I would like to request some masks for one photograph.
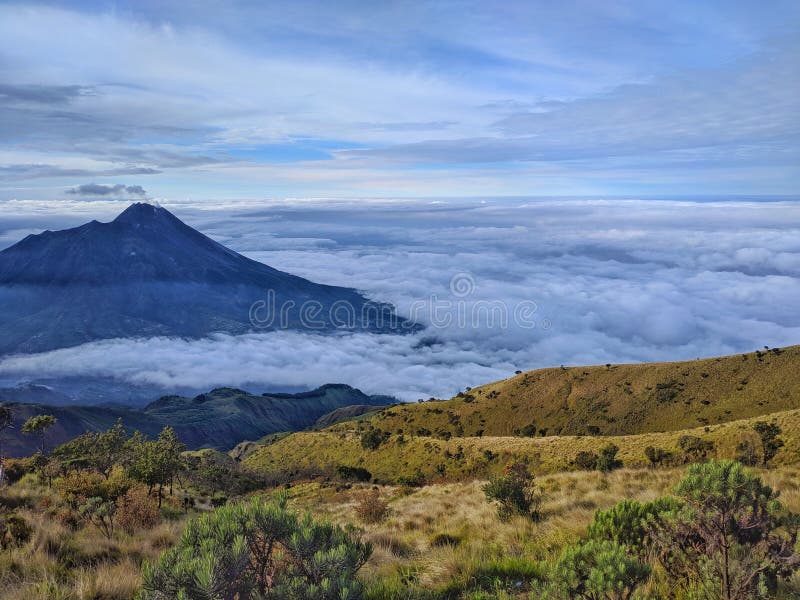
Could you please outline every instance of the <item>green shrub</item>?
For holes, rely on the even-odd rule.
[[[522,515],[537,521],[540,517],[540,508],[542,501],[542,496],[535,483],[535,479],[528,469],[527,465],[520,463],[511,463],[506,468],[503,476],[493,478],[482,488],[489,501],[499,502],[498,515],[503,521],[514,515]]]
[[[649,566],[630,556],[624,547],[612,541],[603,541],[591,540],[565,548],[553,567],[550,585],[541,590],[537,597],[594,600],[627,600],[641,584],[647,581],[651,571]]]
[[[661,466],[669,462],[672,458],[672,453],[663,449],[650,446],[645,448],[644,453],[650,464],[654,468],[658,466]]]
[[[10,512],[11,513],[0,514],[0,549],[5,550],[10,547],[15,546],[19,546],[27,542],[31,537],[33,530],[24,518],[16,513]]]
[[[759,437],[762,446],[763,462],[765,466],[776,454],[780,448],[784,446],[784,442],[778,437],[782,432],[781,428],[775,423],[770,423],[763,421],[754,423],[753,428]]]
[[[651,502],[642,503],[634,500],[624,500],[605,511],[601,510],[596,511],[593,520],[588,529],[588,538],[599,541],[612,541],[625,546],[640,556],[644,556],[648,549],[648,532],[654,521],[660,519],[661,515],[679,507],[680,503],[672,497],[664,497]]]
[[[370,429],[361,435],[361,444],[364,449],[375,450],[385,441],[389,438],[390,434],[378,428]]]
[[[366,469],[359,467],[355,467],[340,465],[336,469],[336,473],[338,477],[346,481],[354,481],[369,482],[372,478],[372,474]]]
[[[360,499],[355,508],[356,513],[363,522],[370,524],[381,522],[385,519],[388,513],[388,503],[382,499],[378,490],[372,490],[363,494]]]
[[[602,472],[606,473],[622,467],[622,461],[616,458],[619,448],[613,444],[609,444],[601,448],[597,462],[597,469]]]
[[[141,600],[165,600],[178,598],[186,600],[268,597],[273,598],[332,600],[358,600],[363,597],[363,588],[354,576],[371,554],[371,546],[362,542],[352,533],[337,526],[312,520],[310,516],[300,518],[288,509],[285,494],[270,502],[255,498],[247,503],[229,505],[189,522],[176,546],[162,554],[156,566],[146,565],[143,574]]]

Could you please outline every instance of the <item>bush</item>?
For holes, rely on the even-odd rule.
[[[356,513],[362,521],[369,524],[381,522],[388,515],[388,503],[382,499],[378,490],[372,490],[363,494],[360,499],[355,508]]]
[[[597,454],[587,451],[581,451],[576,454],[574,463],[577,468],[583,470],[594,470],[597,468],[598,458]]]
[[[385,441],[389,438],[390,434],[378,428],[374,428],[364,432],[361,436],[361,444],[364,449],[375,450]]]
[[[313,598],[317,600],[362,599],[364,590],[355,575],[371,554],[371,546],[362,542],[350,532],[337,526],[312,520],[309,515],[301,519],[286,508],[287,497],[283,495],[270,502],[255,498],[247,503],[226,506],[189,522],[176,546],[162,554],[156,565],[145,565],[141,598],[147,600],[268,597],[283,598]]]
[[[767,592],[775,592],[778,579],[790,577],[800,563],[800,554],[795,551],[800,517],[784,512],[777,500],[777,494],[740,463],[732,461],[712,461],[708,463],[692,465],[674,492],[684,502],[682,507],[666,515],[652,530],[659,561],[664,567],[669,577],[676,582],[682,582],[689,596],[700,591],[708,597],[740,600],[761,597]]]
[[[31,537],[32,533],[32,529],[25,519],[21,516],[12,512],[10,513],[0,514],[0,549],[5,550],[10,547],[15,546],[19,546],[27,542]]]
[[[631,597],[636,589],[648,579],[651,570],[649,566],[629,556],[625,548],[615,542],[591,540],[565,548],[552,570],[551,585],[542,590],[538,597],[551,598],[583,598],[588,600],[627,599]]]
[[[622,462],[616,458],[619,448],[613,444],[609,444],[602,448],[600,451],[597,462],[597,469],[602,472],[607,473],[611,471],[622,467]]]
[[[536,520],[540,518],[540,508],[542,500],[541,494],[535,484],[535,479],[524,463],[514,463],[508,465],[503,476],[491,479],[483,488],[486,498],[490,501],[495,501],[499,503],[498,514],[501,519],[505,520],[516,514]]]
[[[116,504],[112,501],[104,499],[100,497],[93,497],[86,500],[84,504],[79,507],[79,514],[85,519],[92,524],[108,539],[112,538],[115,528],[115,524]]]
[[[654,522],[664,514],[679,507],[680,503],[670,496],[650,502],[641,503],[633,500],[623,500],[616,505],[605,511],[599,510],[595,512],[594,518],[588,529],[588,538],[599,541],[611,541],[625,546],[642,558],[647,552],[649,539],[648,533]]]
[[[682,435],[678,442],[685,455],[686,460],[690,462],[695,461],[703,461],[707,459],[709,454],[714,450],[714,443],[696,436],[688,435]]]
[[[672,453],[663,449],[649,446],[645,448],[644,453],[649,462],[651,467],[661,466],[669,462],[672,458]]]
[[[780,448],[784,446],[784,442],[778,437],[782,432],[781,428],[775,423],[770,423],[763,421],[754,423],[753,428],[759,437],[762,446],[763,462],[765,466],[777,453]]]
[[[136,487],[129,490],[117,503],[116,522],[126,533],[132,534],[137,531],[150,529],[156,526],[160,520],[160,512],[156,501],[148,494],[146,488]]]
[[[431,537],[430,541],[430,545],[434,547],[457,546],[461,541],[461,537],[446,533],[437,533]]]
[[[366,469],[359,467],[352,467],[343,465],[339,465],[336,469],[337,476],[346,481],[354,481],[369,482],[372,478],[372,474]]]

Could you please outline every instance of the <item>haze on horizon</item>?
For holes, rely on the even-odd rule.
[[[248,198],[501,196],[621,196],[674,198],[684,196],[796,196],[800,174],[800,36],[800,4],[791,1],[761,2],[505,2],[501,4],[421,2],[192,2],[191,9],[177,0],[87,1],[5,2],[0,7],[0,200],[49,201],[152,198],[198,202]]]

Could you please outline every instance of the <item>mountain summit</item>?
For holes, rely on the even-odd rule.
[[[0,353],[43,351],[105,338],[153,336],[157,335],[199,337],[215,332],[240,333],[281,328],[321,331],[345,330],[390,331],[404,326],[385,305],[373,303],[352,289],[314,283],[242,256],[185,224],[163,207],[136,202],[107,224],[93,221],[76,228],[31,235],[0,253]]]

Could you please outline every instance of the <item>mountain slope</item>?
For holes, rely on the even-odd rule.
[[[367,419],[369,424],[387,431],[441,436],[580,435],[621,435],[676,430],[746,418],[800,407],[800,345],[782,349],[681,362],[539,369],[473,389],[449,400],[405,405],[385,409]],[[334,428],[347,429],[352,424],[342,423]]]
[[[120,417],[127,430],[139,430],[153,437],[166,425],[174,427],[180,439],[191,449],[212,447],[227,450],[244,440],[261,438],[270,433],[301,430],[314,425],[317,419],[335,410],[355,404],[377,407],[396,401],[385,396],[369,396],[352,387],[338,384],[329,384],[314,390],[297,394],[271,394],[255,395],[229,388],[219,388],[192,398],[165,396],[141,410],[109,407],[53,406],[39,404],[5,403],[14,413],[15,429],[4,433],[3,446],[10,456],[22,456],[35,452],[39,439],[23,435],[19,430],[26,419],[39,414],[52,414],[59,420],[48,434],[48,443],[53,447],[87,431],[107,430]]]
[[[255,302],[270,302],[257,313],[260,329],[301,328],[323,331],[338,329],[399,330],[388,307],[371,302],[352,289],[318,284],[253,261],[227,248],[190,227],[162,207],[139,203],[133,204],[110,223],[91,222],[76,228],[29,236],[0,253],[0,353],[42,351],[103,338],[166,335],[197,337],[214,332],[243,333],[253,329],[250,312]],[[302,319],[300,307],[312,301],[322,309],[312,318]],[[357,319],[337,318],[331,307],[345,305]],[[276,317],[280,308],[290,306],[283,324]]]

